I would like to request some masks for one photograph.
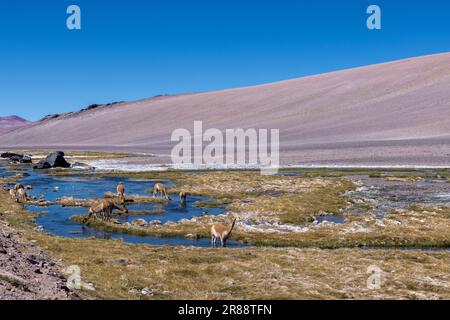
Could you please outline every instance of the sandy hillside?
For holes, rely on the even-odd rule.
[[[299,164],[310,163],[315,164],[450,165],[450,53],[392,62],[258,86],[204,93],[161,97],[133,102],[102,106],[76,113],[64,114],[0,136],[0,148],[47,148],[142,151],[161,153],[169,153],[173,145],[170,141],[171,132],[177,128],[193,129],[193,120],[203,120],[205,128],[279,128],[283,162]]]

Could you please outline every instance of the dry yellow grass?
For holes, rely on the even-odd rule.
[[[86,280],[93,283],[98,291],[91,297],[113,299],[294,299],[427,299],[450,298],[450,253],[441,253],[410,251],[366,251],[357,249],[329,251],[314,249],[265,249],[259,248],[215,250],[211,249],[134,246],[114,241],[82,240],[64,240],[50,238],[39,242],[45,249],[68,264],[79,265]],[[380,290],[369,290],[366,283],[369,276],[366,269],[373,264],[384,270],[384,280]],[[152,294],[146,295],[141,294],[143,288],[149,288]]]
[[[219,172],[213,171],[200,174],[188,174],[180,172],[133,174],[130,175],[155,179],[169,179],[177,184],[177,188],[172,188],[170,192],[187,191],[193,194],[215,196],[218,200],[209,202],[212,206],[227,204],[230,214],[240,219],[232,239],[259,246],[287,246],[333,248],[366,246],[373,247],[450,247],[450,241],[450,208],[412,208],[406,211],[388,213],[383,220],[377,219],[371,214],[370,207],[365,208],[368,213],[355,217],[349,217],[345,223],[336,225],[328,223],[317,225],[312,224],[313,216],[323,211],[329,214],[345,214],[344,208],[354,203],[343,194],[356,187],[352,182],[340,177],[316,177],[312,178],[298,177],[262,176],[257,172]],[[201,237],[208,237],[210,225],[215,222],[229,223],[230,217],[203,217],[191,222],[185,222],[175,225],[169,225],[145,227],[116,225],[94,221],[94,225],[105,230],[142,235],[163,236],[184,236],[188,234],[196,234]],[[291,231],[279,232],[280,225],[289,227]],[[266,223],[266,229],[258,228],[259,223]]]
[[[59,238],[34,231],[33,214],[25,212],[21,205],[12,202],[3,190],[0,194],[0,208],[4,218],[25,237],[35,242],[45,251],[55,258],[61,259],[65,265],[78,265],[81,269],[83,281],[93,283],[96,292],[86,291],[80,292],[84,298],[114,299],[446,299],[450,298],[450,252],[344,249],[332,250],[283,248],[212,249],[179,247],[158,247],[143,245],[130,245],[117,241]],[[376,264],[383,272],[381,288],[377,290],[368,289],[366,283],[369,276],[366,268]]]
[[[379,220],[369,214],[350,219],[342,224],[325,223],[318,225],[311,225],[300,232],[260,232],[254,231],[239,223],[233,232],[232,239],[257,246],[282,246],[305,247],[332,248],[374,247],[411,248],[418,247],[427,248],[450,248],[450,208],[415,208],[416,211],[410,210],[390,213],[383,219]],[[226,217],[203,217],[192,221],[168,225],[159,225],[143,227],[116,224],[99,221],[93,221],[91,225],[106,231],[161,237],[183,237],[190,233],[201,237],[209,237],[211,224],[218,221],[228,223],[230,219]],[[78,215],[75,220],[80,222],[83,217]]]
[[[169,180],[177,185],[173,188],[169,188],[170,193],[174,194],[184,191],[192,195],[210,196],[218,199],[215,204],[220,205],[226,203],[231,211],[251,213],[255,221],[262,219],[285,223],[301,225],[312,221],[314,215],[320,212],[336,213],[347,204],[347,199],[343,194],[347,191],[354,189],[355,185],[351,181],[341,178],[325,178],[317,177],[311,178],[279,176],[263,176],[257,171],[211,171],[197,174],[175,171],[164,172],[134,173],[120,174],[120,176],[153,180]],[[214,207],[214,202],[209,203]]]

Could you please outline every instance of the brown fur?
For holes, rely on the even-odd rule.
[[[216,240],[219,238],[221,242],[221,246],[224,247],[226,246],[226,242],[229,238],[235,226],[236,220],[237,219],[234,219],[230,228],[222,224],[218,223],[214,224],[211,228],[211,243],[213,248],[216,247]]]
[[[154,186],[153,193],[153,197],[157,197],[156,196],[159,192],[161,196],[163,196],[168,200],[170,200],[170,196],[169,198],[167,191],[167,187],[164,184],[160,183],[156,183]]]
[[[92,218],[93,216],[98,217],[100,214],[100,218],[104,221],[106,221],[110,220],[113,210],[116,209],[124,213],[128,213],[128,209],[125,206],[110,199],[103,199],[97,201],[91,206],[89,210],[88,215],[84,220],[84,222],[86,222]]]
[[[12,199],[16,202],[18,202],[17,193],[15,189],[11,189],[10,188],[9,193]]]
[[[186,199],[188,194],[186,192],[182,191],[179,194],[180,202],[182,203],[186,203]]]
[[[14,187],[14,188],[9,191],[11,198],[17,202],[18,203],[24,203],[28,200],[28,196],[23,185],[19,183],[17,183]]]
[[[125,189],[123,184],[124,183],[120,182],[117,187],[117,196],[122,203],[125,203],[125,197],[124,192],[125,194]]]
[[[17,200],[15,201],[22,203],[23,203],[27,202],[28,196],[24,188],[19,188],[16,192],[16,196]]]

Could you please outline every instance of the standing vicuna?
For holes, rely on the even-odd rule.
[[[161,183],[157,183],[154,185],[153,192],[153,197],[155,198],[158,192],[159,193],[163,196],[168,200],[170,200],[170,196],[169,198],[167,191],[167,187],[163,184]]]
[[[212,247],[215,248],[216,246],[216,239],[220,239],[221,243],[221,246],[224,247],[226,246],[226,242],[229,238],[235,226],[236,221],[236,217],[232,223],[231,227],[228,229],[225,225],[218,223],[214,224],[211,228],[211,239]]]
[[[179,194],[180,202],[183,205],[187,204],[186,203],[187,193],[183,191],[182,190]]]
[[[125,203],[125,198],[124,194],[125,192],[125,188],[122,182],[119,182],[119,183],[117,187],[117,196],[122,203]]]

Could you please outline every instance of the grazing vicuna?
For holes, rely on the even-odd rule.
[[[170,200],[170,196],[169,198],[167,191],[167,187],[164,184],[160,183],[156,183],[154,186],[153,191],[153,197],[155,198],[158,193],[162,196],[163,196],[168,200]]]
[[[28,196],[24,188],[19,188],[16,192],[16,196],[17,200],[15,201],[22,203],[23,203],[27,202]]]
[[[123,213],[128,213],[128,209],[122,204],[110,199],[103,199],[97,201],[91,206],[89,210],[88,215],[83,221],[83,223],[85,223],[91,219],[93,215],[94,216],[98,218],[98,214],[100,217],[103,221],[107,221],[110,220],[113,210],[116,209]]]
[[[16,202],[18,202],[17,195],[17,193],[15,189],[13,188],[14,189],[10,189],[9,192],[10,196],[12,199],[13,200]]]
[[[125,188],[122,182],[119,182],[119,183],[117,187],[117,196],[122,203],[125,203],[125,197],[124,192],[125,194]]]
[[[237,219],[234,219],[230,228],[222,224],[218,223],[214,224],[211,228],[211,238],[212,248],[216,247],[216,240],[220,238],[221,244],[221,246],[224,247],[226,246],[226,242],[229,238],[235,226],[236,220]]]
[[[23,185],[19,183],[17,183],[14,187],[14,188],[9,191],[11,198],[18,203],[24,203],[27,201],[28,197],[28,196]]]

